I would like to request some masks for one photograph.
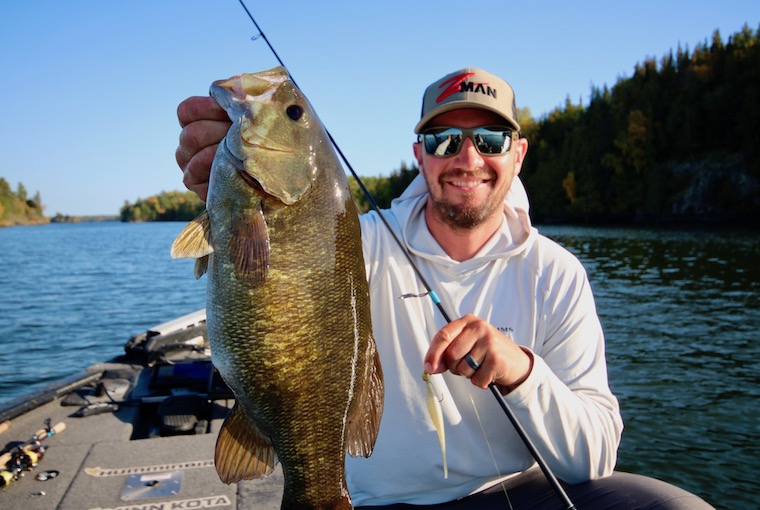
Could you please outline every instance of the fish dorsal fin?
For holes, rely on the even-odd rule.
[[[241,407],[236,403],[226,418],[222,426],[217,439],[215,454],[215,466],[221,481],[228,484],[250,479],[265,477],[273,472],[277,461],[277,456],[270,440],[259,431],[243,414]]]
[[[194,258],[199,259],[212,253],[213,249],[210,243],[210,224],[208,212],[204,211],[203,213],[191,221],[180,233],[173,243],[171,250],[171,258]]]
[[[372,453],[379,429],[383,408],[384,390],[383,375],[379,355],[374,342],[370,342],[368,347],[371,351],[364,376],[367,378],[367,383],[363,385],[363,391],[357,396],[350,415],[346,451],[353,457],[369,457]]]
[[[233,215],[232,232],[230,244],[230,257],[234,264],[236,275],[241,278],[250,280],[254,283],[264,282],[268,273],[270,249],[267,224],[260,206],[253,213],[249,211]]]

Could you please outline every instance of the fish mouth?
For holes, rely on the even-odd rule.
[[[238,173],[246,184],[248,185],[256,191],[260,193],[264,192],[263,188],[259,182],[247,172],[246,172],[244,168],[238,168]]]
[[[240,122],[240,134],[238,140],[243,143],[241,148],[259,150],[270,152],[285,153],[292,153],[293,149],[290,145],[279,143],[274,140],[270,137],[266,136],[267,132],[262,132],[255,129],[251,119],[243,117]]]
[[[244,142],[246,148],[252,148],[257,150],[261,150],[269,152],[283,153],[288,154],[294,152],[293,150],[289,150],[285,148],[277,147],[271,144],[258,143],[243,139],[243,144]]]

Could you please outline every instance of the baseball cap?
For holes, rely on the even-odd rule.
[[[517,118],[516,106],[514,92],[510,85],[499,77],[478,68],[465,68],[449,74],[431,84],[427,87],[423,96],[421,118],[414,130],[417,134],[421,133],[427,123],[435,116],[452,110],[464,108],[475,108],[491,111],[501,116],[519,132],[520,128]]]

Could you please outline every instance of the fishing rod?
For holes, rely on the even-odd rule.
[[[421,273],[408,251],[391,226],[386,217],[367,188],[359,177],[331,134],[325,127],[328,138],[369,202],[372,208],[377,214],[405,256],[410,265],[429,296],[448,324],[453,321],[444,308],[439,297]],[[494,396],[521,439],[541,469],[549,483],[566,506],[566,510],[576,510],[576,508],[544,459],[510,408],[495,383],[491,382],[488,386]],[[256,38],[261,37],[267,45],[279,64],[287,70],[287,67],[277,53],[267,37],[245,4],[243,0],[238,0],[259,33]],[[300,89],[291,73],[288,71],[291,80],[296,87]]]

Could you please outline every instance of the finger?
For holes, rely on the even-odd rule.
[[[225,121],[213,120],[200,120],[192,123],[183,128],[180,134],[179,141],[179,145],[175,154],[178,165],[185,171],[186,165],[193,159],[198,152],[203,150],[210,146],[216,146],[225,136],[231,124],[229,120]]]
[[[193,96],[186,99],[179,104],[177,110],[178,119],[181,127],[184,127],[193,122],[201,120],[219,120],[228,121],[229,118],[225,110],[210,96]]]
[[[210,176],[210,171],[216,151],[218,145],[207,147],[195,154],[185,167],[183,181],[186,187],[197,194],[201,200],[206,201]]]
[[[448,368],[443,361],[443,355],[445,351],[461,330],[460,320],[451,322],[438,331],[431,341],[424,359],[424,370],[432,374],[444,372]]]
[[[457,337],[450,345],[444,354],[444,359],[449,370],[453,373],[469,377],[475,372],[471,365],[467,362],[466,358],[468,354],[472,357],[473,364],[479,367],[479,365],[485,357],[488,349],[488,344],[483,344],[483,340],[488,340],[490,332],[488,323],[487,323],[472,315],[468,315],[462,318],[464,325]]]
[[[485,389],[493,382],[495,365],[496,354],[492,352],[485,353],[482,359],[472,356],[477,360],[479,360],[479,367],[475,371],[468,365],[467,367],[468,373],[464,374],[470,381],[475,386]]]
[[[459,360],[456,366],[456,370],[459,374],[471,379],[477,371],[481,369],[485,360],[485,356],[477,353],[478,349],[474,346],[471,351],[465,354],[463,358]]]
[[[202,183],[188,187],[189,190],[195,192],[197,195],[203,202],[207,202],[208,188],[209,188],[208,183]]]
[[[473,353],[475,363],[481,359],[481,353],[477,346],[482,334],[482,328],[478,327],[478,323],[474,322],[468,322],[462,329],[443,354],[443,359],[448,369],[454,374],[466,376],[472,375],[474,371],[466,361],[466,355]]]
[[[439,373],[455,368],[457,363],[472,346],[472,344],[462,345],[458,339],[471,320],[469,316],[466,316],[449,323],[438,331],[431,341],[429,348],[424,359],[425,370],[431,373]]]

